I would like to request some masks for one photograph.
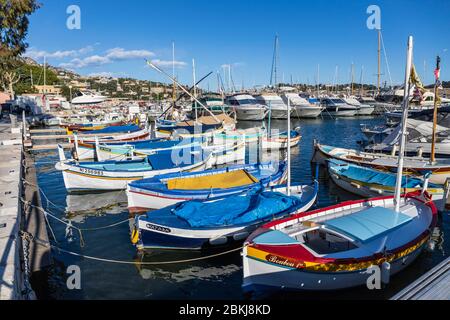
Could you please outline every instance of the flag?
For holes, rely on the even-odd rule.
[[[440,69],[435,69],[434,73],[435,77],[435,79],[437,82],[440,78]]]

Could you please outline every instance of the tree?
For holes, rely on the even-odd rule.
[[[0,84],[4,90],[8,92],[14,99],[14,85],[20,81],[20,75],[15,71],[20,65],[19,56],[26,51],[27,45],[25,38],[27,34],[29,23],[28,16],[41,6],[36,0],[0,0]]]

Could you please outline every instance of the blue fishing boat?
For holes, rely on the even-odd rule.
[[[267,163],[239,165],[223,168],[198,172],[187,172],[163,175],[156,176],[152,178],[134,181],[128,185],[127,190],[128,204],[130,212],[144,212],[150,209],[158,209],[184,201],[189,200],[203,200],[241,193],[262,186],[267,187],[277,185],[284,182],[286,179],[287,167],[285,162],[265,162]]]
[[[228,245],[242,241],[254,230],[263,223],[292,214],[306,211],[315,203],[318,187],[317,180],[314,186],[291,186],[292,195],[288,196],[280,192],[287,190],[285,186],[274,187],[273,191],[262,191],[263,189],[252,190],[248,193],[209,200],[193,200],[184,202],[139,216],[135,220],[135,226],[132,236],[132,242],[140,249],[149,249],[153,248],[173,250],[199,250]]]
[[[390,196],[394,194],[396,182],[396,174],[391,173],[360,166],[342,161],[333,159],[328,161],[328,167],[331,178],[335,184],[347,191],[366,198],[381,196]],[[421,190],[425,187],[428,193],[432,196],[435,203],[443,199],[444,190],[441,186],[429,183],[419,178],[410,176],[403,176],[401,185],[403,193],[411,193]]]

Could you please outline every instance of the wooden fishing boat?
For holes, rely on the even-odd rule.
[[[109,143],[122,142],[137,141],[141,140],[148,139],[150,135],[150,133],[148,129],[145,128],[138,131],[133,132],[114,135],[103,135],[97,139],[101,143]],[[96,139],[92,134],[88,135],[78,134],[79,135],[74,134],[74,136],[69,138],[69,142],[74,143],[76,135],[78,142],[85,143],[95,143]]]
[[[58,149],[60,161],[56,164],[55,168],[62,172],[65,186],[68,191],[105,190],[124,190],[130,182],[163,174],[185,171],[204,170],[208,162],[210,155],[201,150],[183,150],[181,156],[177,158],[170,152],[163,152],[136,160],[118,161],[84,162],[77,162],[73,160],[66,160],[62,147],[58,145]]]
[[[398,157],[379,153],[371,153],[319,144],[320,143],[315,143],[312,161],[317,162],[324,165],[328,159],[333,159],[340,160],[359,165],[369,167],[374,169],[392,172],[396,172],[398,164]],[[428,173],[432,173],[428,180],[432,183],[443,185],[448,178],[450,178],[450,159],[439,159],[434,163],[430,165],[430,160],[420,157],[404,157],[404,173],[421,177]]]
[[[221,197],[229,195],[242,193],[250,189],[258,188],[262,185],[266,187],[277,185],[283,183],[286,179],[286,165],[283,161],[279,163],[271,162],[257,164],[241,165],[217,169],[198,172],[186,172],[173,174],[161,175],[148,179],[141,180],[130,183],[127,188],[128,205],[130,212],[144,212],[150,209],[158,209],[184,201],[193,199],[197,200]]]
[[[256,128],[251,128],[247,129],[240,129],[232,131],[222,132],[214,135],[213,139],[215,143],[220,143],[224,141],[240,139],[244,139],[248,143],[256,143],[260,142],[263,150],[278,150],[287,148],[287,144],[288,136],[287,131],[274,134],[268,135],[266,129]],[[300,128],[296,128],[291,131],[290,139],[292,148],[298,145],[301,139]]]
[[[328,168],[330,176],[334,183],[343,189],[354,194],[367,198],[393,195],[395,190],[396,178],[395,174],[384,172],[377,170],[352,164],[338,160],[330,160],[328,164]],[[444,193],[444,189],[438,185],[430,184],[418,178],[403,176],[401,188],[404,193],[410,193],[421,190],[425,188],[432,197],[437,207],[440,207]]]
[[[369,268],[379,266],[383,278],[388,279],[408,266],[414,261],[426,245],[437,219],[437,211],[429,195],[417,193],[403,196],[399,213],[395,211],[394,196],[345,202],[334,206],[295,215],[288,218],[266,224],[252,234],[246,241],[243,251],[243,288],[245,292],[273,290],[335,290],[365,285],[372,274]]]
[[[95,143],[81,143],[75,138],[74,149],[77,156],[77,160],[84,160],[97,158],[97,160],[124,160],[136,156],[141,156],[142,157],[162,151],[167,151],[176,148],[180,148],[197,147],[201,145],[203,141],[199,139],[185,139],[169,140],[162,138],[147,140],[107,143],[101,142],[96,149]]]
[[[135,220],[135,229],[132,235],[132,242],[136,244],[138,249],[148,249],[152,248],[186,250],[198,250],[227,245],[238,242],[242,242],[246,237],[262,223],[291,214],[303,212],[311,207],[315,202],[318,188],[316,182],[316,186],[291,186],[291,196],[284,195],[279,191],[286,190],[285,186],[276,187],[270,192],[253,191],[249,194],[233,195],[227,197],[208,200],[193,200],[184,202],[139,216]]]
[[[326,208],[298,214],[278,221],[267,223],[248,238],[243,248],[243,290],[248,291],[264,289],[311,290],[334,290],[366,285],[373,284],[374,270],[378,270],[382,282],[386,284],[391,276],[399,272],[412,263],[426,245],[437,220],[437,209],[426,189],[407,194],[402,193],[403,160],[407,133],[408,97],[413,80],[412,75],[412,37],[409,36],[404,87],[403,114],[400,130],[400,146],[398,160],[398,169],[393,196],[345,202]]]

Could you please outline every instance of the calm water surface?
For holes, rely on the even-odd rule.
[[[241,289],[242,273],[242,264],[239,252],[220,257],[199,262],[170,265],[146,266],[142,267],[135,264],[120,264],[95,261],[70,255],[53,250],[55,265],[50,272],[50,297],[57,299],[244,299]],[[109,225],[129,218],[124,192],[116,192],[80,195],[68,195],[64,187],[61,173],[53,169],[57,158],[56,151],[36,154],[36,165],[38,169],[38,181],[43,193],[42,198],[43,206],[53,214],[81,228],[89,229]],[[57,240],[53,243],[61,248],[85,255],[124,261],[168,261],[201,257],[200,253],[178,253],[154,252],[143,258],[138,256],[130,240],[130,227],[128,223],[122,224],[113,228],[82,232],[84,244],[80,242],[80,236],[77,232],[67,233],[65,225],[51,219],[51,227]],[[362,118],[358,119],[338,119],[294,120],[292,126],[301,126],[302,139],[299,146],[292,149],[292,181],[307,184],[312,183],[313,173],[310,163],[314,138],[325,144],[349,148],[359,148],[358,142],[364,138],[360,130],[360,124],[377,125],[384,121],[379,118]],[[362,288],[326,293],[279,293],[268,296],[256,296],[252,298],[299,299],[325,299],[330,298],[353,299],[387,299],[448,256],[450,227],[448,213],[444,213],[440,217],[435,239],[437,244],[433,252],[424,252],[409,268],[391,279],[391,283],[386,289],[372,291]],[[329,180],[325,171],[321,169],[319,197],[316,207],[323,207],[357,197],[340,189]],[[66,284],[66,270],[69,265],[78,265],[81,270],[81,290],[68,290]],[[272,128],[286,128],[285,121],[272,121]],[[249,121],[238,125],[243,128],[258,125]]]

